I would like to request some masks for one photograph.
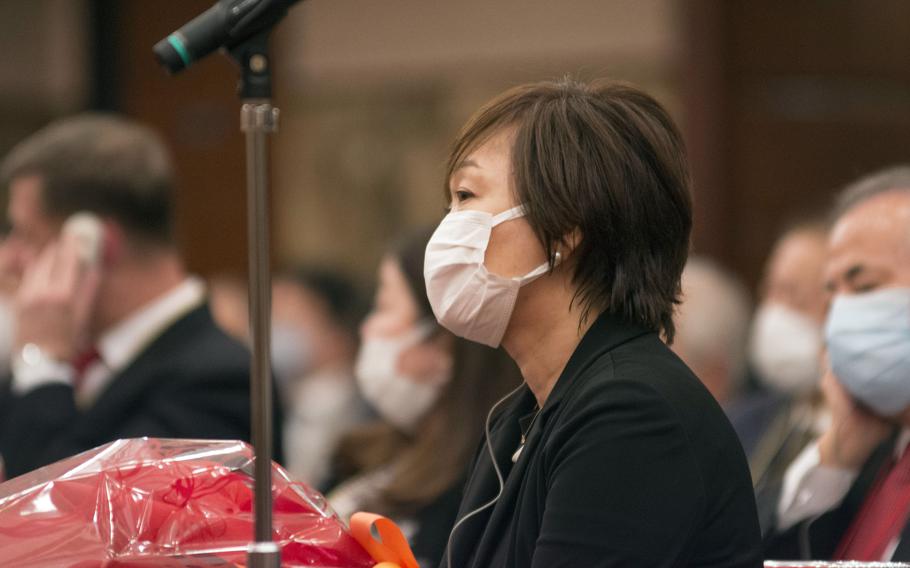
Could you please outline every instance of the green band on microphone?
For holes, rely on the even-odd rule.
[[[171,34],[167,39],[168,42],[174,49],[180,57],[186,67],[191,64],[192,60],[181,39],[175,34]]]

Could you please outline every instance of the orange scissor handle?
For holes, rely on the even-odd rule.
[[[406,539],[398,526],[388,518],[372,513],[358,512],[351,517],[350,526],[352,535],[374,560],[380,563],[391,563],[404,568],[419,568],[417,561]],[[378,539],[372,535],[374,526],[379,537]]]

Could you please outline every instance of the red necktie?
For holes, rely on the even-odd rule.
[[[840,543],[834,556],[836,560],[876,561],[881,560],[891,542],[900,535],[907,521],[910,510],[910,451],[907,447],[900,458],[890,469],[884,469],[864,501],[860,510]]]
[[[72,364],[75,372],[73,386],[74,390],[78,390],[84,378],[87,371],[95,361],[101,360],[100,354],[95,347],[91,347],[79,354],[73,359]]]

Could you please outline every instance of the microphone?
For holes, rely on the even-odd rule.
[[[159,62],[172,74],[179,72],[221,47],[232,48],[252,36],[273,26],[285,16],[290,6],[300,0],[219,0],[216,4],[156,44],[153,50]]]

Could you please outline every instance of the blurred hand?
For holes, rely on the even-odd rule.
[[[845,469],[858,470],[868,458],[876,447],[890,434],[894,427],[893,423],[874,414],[857,402],[838,381],[829,367],[822,378],[820,387],[831,412],[831,425],[819,440],[819,448],[822,464]]]
[[[435,341],[431,340],[411,347],[402,352],[398,364],[398,371],[408,377],[421,382],[439,383],[445,381],[450,375],[453,363],[451,352],[451,346],[442,345],[439,340]]]
[[[30,343],[36,344],[44,353],[61,361],[70,361],[87,345],[89,322],[100,278],[99,266],[86,263],[80,256],[78,244],[73,238],[63,237],[61,241],[50,244],[26,269],[16,296],[16,351]]]
[[[0,242],[0,296],[9,298],[11,301],[14,297],[19,285],[21,274],[17,264],[19,255],[12,236],[8,236]]]

